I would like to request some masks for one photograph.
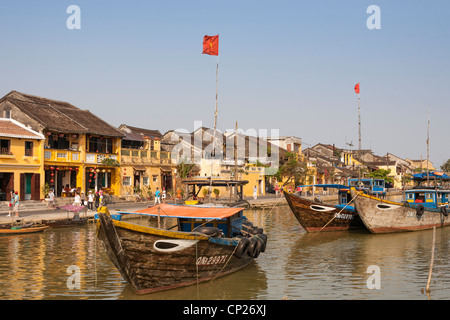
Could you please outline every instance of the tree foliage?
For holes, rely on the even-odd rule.
[[[389,183],[393,184],[394,183],[394,179],[393,178],[388,176],[392,170],[378,169],[374,171],[368,174],[370,175],[367,175],[371,178],[378,179],[383,179]]]
[[[440,166],[442,167],[440,167],[442,171],[449,172],[450,172],[450,159],[449,159],[442,165]]]

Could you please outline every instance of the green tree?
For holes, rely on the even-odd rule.
[[[449,172],[450,172],[450,159],[449,159],[442,165],[440,166],[442,167],[440,167],[442,171]]]
[[[383,179],[389,183],[393,184],[394,183],[394,179],[393,178],[388,176],[392,170],[378,169],[374,171],[370,173],[369,173],[368,177],[370,178],[379,179]]]
[[[287,179],[283,185],[286,185],[294,181],[294,185],[303,184],[305,183],[308,176],[312,174],[308,168],[306,161],[299,160],[297,153],[287,152],[286,156],[287,156],[288,160],[282,165],[280,167],[276,174],[274,174],[278,181],[282,181],[282,176],[287,177]]]

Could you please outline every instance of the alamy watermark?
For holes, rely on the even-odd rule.
[[[366,25],[369,30],[380,29],[381,29],[381,10],[379,6],[375,5],[371,5],[367,8],[366,13],[371,14],[368,18],[366,22]]]
[[[72,14],[67,18],[66,23],[66,25],[69,30],[77,30],[81,29],[81,10],[79,6],[75,5],[71,5],[67,8],[66,13],[68,14]]]
[[[375,265],[372,265],[367,268],[366,274],[367,273],[371,274],[368,278],[366,282],[367,288],[371,290],[377,289],[381,289],[381,270],[379,266]]]
[[[68,289],[70,290],[77,289],[81,289],[81,275],[80,268],[75,265],[71,265],[66,269],[66,273],[70,275],[67,280],[66,283]]]
[[[279,148],[278,141],[280,138],[279,133],[279,129],[249,129],[245,130],[241,129],[227,129],[223,134],[220,130],[216,130],[209,128],[204,128],[201,121],[194,121],[194,132],[181,128],[177,129],[171,132],[167,142],[173,145],[171,153],[171,159],[173,163],[200,164],[203,159],[213,159],[225,164],[244,164],[247,162],[254,163],[258,162],[266,165],[270,167],[278,167],[279,163]]]

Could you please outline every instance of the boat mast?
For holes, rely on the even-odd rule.
[[[358,132],[359,144],[358,146],[359,150],[358,155],[360,158],[361,160],[361,121],[360,98],[360,94],[358,90]],[[361,167],[359,164],[358,173],[358,185],[361,185]]]
[[[209,200],[211,203],[212,190],[212,186],[213,166],[213,154],[215,159],[215,141],[217,125],[218,103],[218,79],[219,61],[219,57],[217,54],[216,78],[216,88],[215,109],[214,128],[213,145],[211,155],[211,168],[210,185],[209,196]]]
[[[429,136],[430,118],[430,113],[428,110],[428,115],[427,132],[427,186],[429,186]]]

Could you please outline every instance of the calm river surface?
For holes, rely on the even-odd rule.
[[[56,300],[69,299],[142,299],[146,300],[175,299],[193,300],[198,299],[209,299],[278,300],[284,297],[291,299],[368,299],[411,299],[424,300],[429,298],[439,300],[450,299],[450,269],[447,258],[450,251],[450,227],[436,229],[436,247],[430,298],[420,292],[426,287],[430,265],[433,231],[375,235],[364,231],[305,234],[287,205],[270,210],[246,210],[246,216],[256,224],[263,227],[269,239],[267,249],[248,267],[235,273],[200,285],[140,296],[134,294],[106,256],[99,242],[95,237],[95,227],[93,223],[83,227],[63,229],[49,229],[42,233],[26,235],[0,236],[0,299]],[[367,283],[373,283],[367,270],[369,266],[378,266],[380,273],[380,289],[368,289]],[[79,268],[80,278],[79,288],[69,289],[71,273],[70,268]]]

